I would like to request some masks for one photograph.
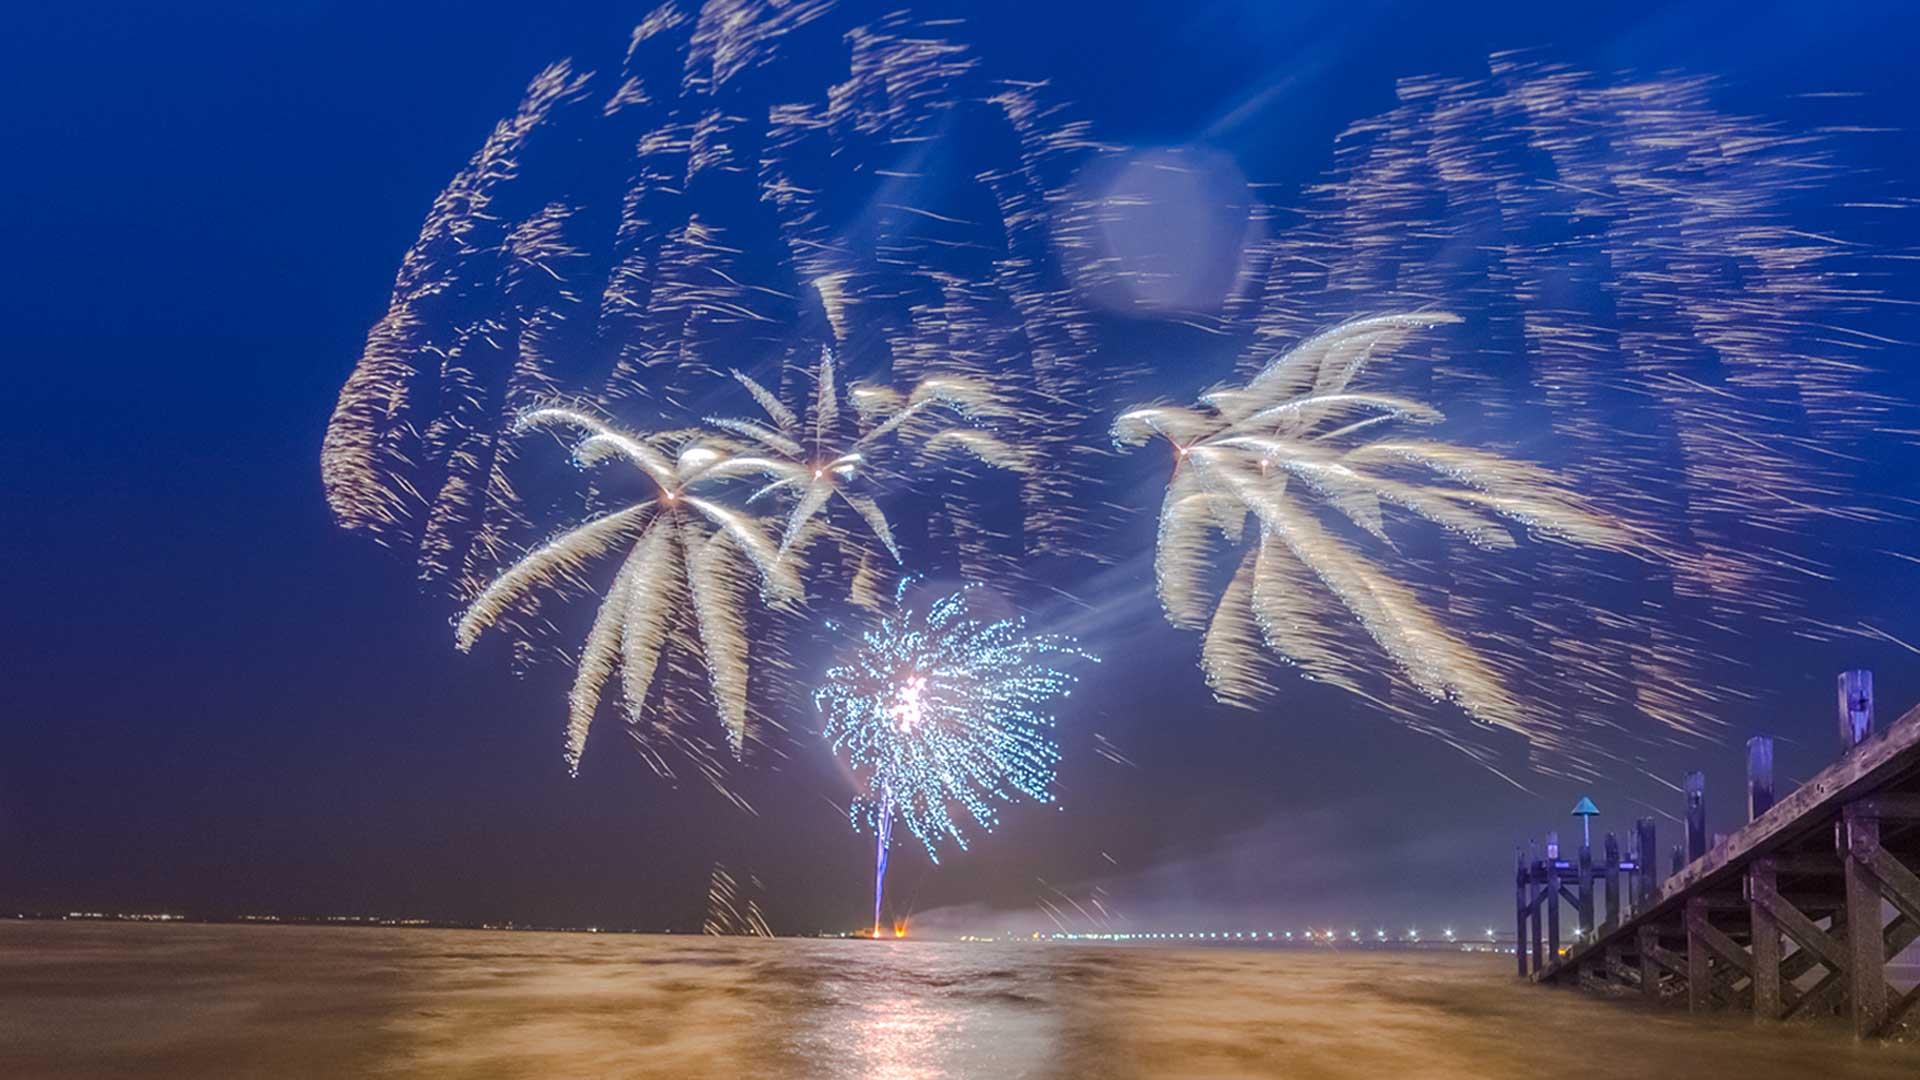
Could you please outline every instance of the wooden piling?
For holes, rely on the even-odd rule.
[[[1783,796],[1774,789],[1773,742],[1760,736],[1747,743],[1748,820],[1742,828],[1705,844],[1704,784],[1699,772],[1687,776],[1687,842],[1672,846],[1673,877],[1661,884],[1660,853],[1652,819],[1636,821],[1630,863],[1621,863],[1618,837],[1608,833],[1601,867],[1585,843],[1576,861],[1560,859],[1557,835],[1550,836],[1544,861],[1531,849],[1516,869],[1517,967],[1540,982],[1596,988],[1638,985],[1649,1002],[1685,997],[1691,1010],[1751,1007],[1756,1023],[1843,1012],[1860,1038],[1881,1037],[1920,1012],[1920,989],[1896,992],[1885,982],[1888,959],[1920,940],[1920,743],[1920,708],[1911,710],[1882,734],[1875,733],[1871,674],[1860,670],[1839,676],[1839,727],[1845,752],[1838,760]],[[1577,909],[1584,938],[1560,956],[1559,907],[1563,901]],[[1596,873],[1606,878],[1606,920],[1594,924]],[[1618,875],[1632,865],[1631,904],[1618,895]],[[1891,923],[1881,917],[1888,904],[1895,910]]]
[[[1558,963],[1560,958],[1560,896],[1562,884],[1557,833],[1549,831],[1547,842],[1547,874],[1545,908],[1547,927],[1548,963]]]
[[[1686,958],[1688,1006],[1690,1012],[1705,1012],[1712,1004],[1712,980],[1709,947],[1707,941],[1707,903],[1704,897],[1688,898],[1685,909],[1684,922],[1686,933]]]
[[[1591,847],[1584,841],[1579,849],[1577,866],[1579,938],[1583,942],[1591,942],[1595,937],[1595,914],[1594,871]]]
[[[1773,738],[1766,736],[1754,736],[1747,741],[1748,821],[1756,820],[1767,812],[1775,803],[1774,775],[1774,749]]]
[[[1543,943],[1543,912],[1541,908],[1543,883],[1540,878],[1529,872],[1529,884],[1530,938],[1534,970],[1539,971],[1544,970],[1546,965]],[[1530,842],[1529,849],[1530,857],[1534,851]],[[1536,860],[1530,859],[1530,866]]]
[[[1771,859],[1759,859],[1749,868],[1747,878],[1751,936],[1753,1012],[1757,1023],[1780,1019],[1783,1011],[1782,944],[1780,928],[1773,912],[1777,895],[1775,862]]]
[[[1619,844],[1614,832],[1608,831],[1604,840],[1606,918],[1603,930],[1610,931],[1624,921],[1621,905],[1620,874],[1621,861]]]
[[[1847,945],[1848,994],[1855,1038],[1864,1039],[1877,1035],[1886,1021],[1888,1008],[1881,912],[1882,900],[1872,869],[1880,850],[1879,822],[1856,805],[1845,808],[1842,821],[1845,897],[1848,924]]]
[[[1843,752],[1850,751],[1868,739],[1873,730],[1873,685],[1872,672],[1868,670],[1849,670],[1838,675],[1839,725]]]
[[[1515,895],[1516,929],[1515,946],[1518,974],[1522,979],[1528,975],[1527,930],[1529,913],[1527,883],[1531,873],[1531,869],[1522,850],[1516,847]]]
[[[1636,874],[1634,886],[1634,908],[1636,913],[1643,912],[1650,906],[1660,880],[1656,821],[1649,816],[1636,820]]]
[[[1685,778],[1687,842],[1687,860],[1690,864],[1704,856],[1707,850],[1707,840],[1704,795],[1704,774],[1700,771],[1688,772]]]
[[[1636,932],[1636,947],[1638,956],[1642,995],[1648,1002],[1657,1002],[1661,999],[1660,984],[1660,966],[1657,958],[1660,948],[1657,928],[1651,925],[1641,925]]]

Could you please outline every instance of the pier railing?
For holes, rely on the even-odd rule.
[[[1556,837],[1518,857],[1515,875],[1518,972],[1538,982],[1641,995],[1654,1002],[1685,1002],[1689,1010],[1738,1009],[1766,1022],[1821,1014],[1846,1016],[1861,1039],[1886,1035],[1920,1006],[1920,986],[1903,992],[1887,984],[1886,963],[1920,938],[1920,738],[1920,707],[1912,710],[1881,733],[1874,732],[1871,672],[1851,670],[1838,677],[1840,759],[1776,802],[1771,737],[1747,742],[1747,825],[1730,835],[1707,838],[1704,777],[1698,771],[1687,776],[1685,840],[1670,850],[1671,873],[1662,875],[1654,820],[1639,818],[1624,856],[1613,833],[1606,834],[1599,862],[1584,839],[1574,858],[1563,858]],[[1562,906],[1570,908],[1576,925],[1571,942],[1561,939]]]

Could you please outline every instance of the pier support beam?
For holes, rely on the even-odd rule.
[[[1516,927],[1515,948],[1519,978],[1525,978],[1528,974],[1528,939],[1527,930],[1530,911],[1528,892],[1528,881],[1531,872],[1523,852],[1516,848],[1515,895]]]
[[[1619,844],[1614,832],[1606,833],[1604,850],[1605,864],[1605,886],[1606,918],[1601,933],[1608,933],[1623,923],[1624,919],[1621,907],[1620,874],[1621,857]]]
[[[1595,938],[1594,871],[1592,853],[1589,843],[1583,842],[1579,850],[1577,866],[1578,898],[1577,910],[1579,922],[1578,937],[1582,945],[1590,944]]]
[[[1757,1022],[1780,1020],[1783,1010],[1781,961],[1783,952],[1779,926],[1772,913],[1770,902],[1777,894],[1775,865],[1771,859],[1760,859],[1748,870],[1747,885],[1751,926],[1751,943],[1753,1012]]]
[[[1872,871],[1874,858],[1880,854],[1878,821],[1848,806],[1842,821],[1845,861],[1846,916],[1849,925],[1847,966],[1849,1002],[1855,1036],[1861,1040],[1875,1036],[1887,1021],[1888,1007],[1881,911],[1882,898]]]
[[[1637,929],[1636,940],[1642,994],[1649,1003],[1656,1003],[1661,999],[1660,984],[1660,966],[1656,955],[1660,947],[1657,928],[1649,925],[1642,925]]]
[[[1548,964],[1558,964],[1560,957],[1560,913],[1562,882],[1557,834],[1549,832],[1547,844],[1547,878],[1544,901],[1547,927]]]
[[[1692,897],[1686,902],[1685,914],[1688,1009],[1691,1013],[1708,1011],[1712,1003],[1712,982],[1710,952],[1706,938],[1707,918],[1707,904],[1704,897]]]

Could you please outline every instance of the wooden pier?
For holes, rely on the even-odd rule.
[[[1840,760],[1775,801],[1772,739],[1756,737],[1748,742],[1748,823],[1735,833],[1709,841],[1705,829],[1705,791],[1701,773],[1687,776],[1686,844],[1672,847],[1670,875],[1662,875],[1653,820],[1639,819],[1625,856],[1610,833],[1598,863],[1586,842],[1573,859],[1564,859],[1551,835],[1544,853],[1521,854],[1515,874],[1518,972],[1537,981],[1685,1004],[1691,1010],[1731,1009],[1750,1012],[1760,1022],[1833,1014],[1849,1018],[1857,1038],[1888,1035],[1920,1004],[1920,986],[1902,993],[1887,984],[1886,964],[1920,937],[1920,708],[1916,707],[1881,733],[1874,732],[1871,672],[1852,671],[1838,677]],[[1571,907],[1576,931],[1569,942],[1560,935],[1562,905]]]

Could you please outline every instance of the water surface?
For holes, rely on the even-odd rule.
[[[476,1077],[734,1076],[831,1078],[1054,1077],[1523,1078],[1535,1080],[1578,1055],[1582,1077],[1888,1077],[1920,1076],[1920,1047],[1857,1045],[1835,1028],[1756,1029],[1744,1016],[1698,1018],[1518,984],[1498,957],[1452,954],[1287,952],[515,933],[348,928],[0,922],[0,1077],[377,1076]]]

